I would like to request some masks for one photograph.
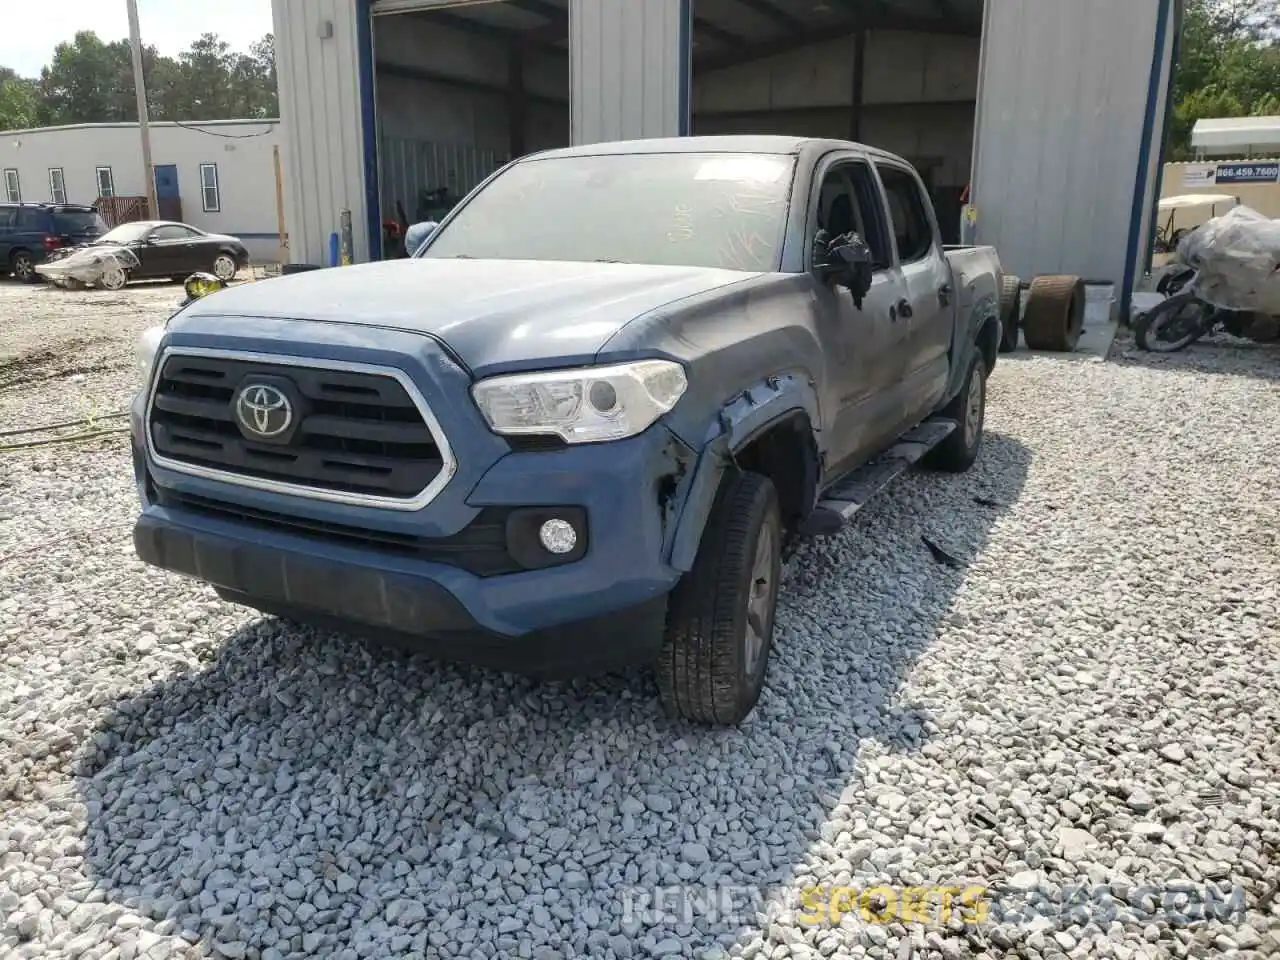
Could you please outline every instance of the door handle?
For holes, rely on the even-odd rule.
[[[945,283],[938,288],[938,297],[941,304],[945,306],[950,304],[953,292],[952,285]]]
[[[902,298],[896,305],[897,314],[901,317],[909,319],[913,316],[913,309],[909,300]]]

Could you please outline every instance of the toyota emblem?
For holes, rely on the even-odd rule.
[[[252,383],[241,388],[236,400],[236,414],[241,426],[251,435],[265,439],[274,438],[286,432],[293,423],[294,415],[292,406],[286,394],[276,387],[266,384]]]

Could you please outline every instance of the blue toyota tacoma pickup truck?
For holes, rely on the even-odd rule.
[[[767,672],[784,541],[837,531],[868,497],[913,461],[953,472],[969,468],[981,450],[986,380],[998,357],[1000,265],[993,249],[942,247],[929,198],[913,168],[895,156],[848,142],[772,137],[727,137],[622,142],[552,151],[513,161],[475,188],[411,259],[301,273],[219,291],[187,304],[139,343],[146,381],[132,408],[133,456],[142,509],[135,531],[136,551],[150,564],[208,581],[224,599],[304,622],[415,645],[441,656],[544,676],[593,672],[639,661],[654,663],[663,701],[675,714],[703,723],[737,724],[756,704]]]

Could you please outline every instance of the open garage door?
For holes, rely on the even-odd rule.
[[[970,180],[983,13],[981,0],[693,0],[692,131],[695,135],[765,133],[851,139],[896,153],[915,164],[933,197],[945,242],[958,242],[962,192]]]
[[[513,158],[541,149],[568,145],[570,134],[568,15],[567,0],[378,0],[372,7],[380,204],[384,235],[384,256],[403,255],[397,237],[407,224],[438,219],[489,174]]]

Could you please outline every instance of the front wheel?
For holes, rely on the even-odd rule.
[[[760,696],[770,655],[781,566],[782,522],[774,483],[760,474],[735,471],[725,477],[703,534],[694,566],[671,595],[663,644],[655,669],[662,702],[671,713],[694,722],[717,725],[737,725],[750,714]]]
[[[1170,353],[1182,350],[1206,334],[1213,324],[1214,309],[1188,291],[1184,291],[1168,298],[1137,319],[1134,325],[1135,342],[1141,350],[1162,353]]]
[[[128,281],[128,274],[125,268],[117,264],[111,264],[105,268],[98,281],[98,285],[109,291],[117,291],[123,289]]]
[[[233,279],[238,271],[238,267],[234,258],[227,254],[220,254],[215,260],[212,266],[212,272],[218,279],[227,282]]]

